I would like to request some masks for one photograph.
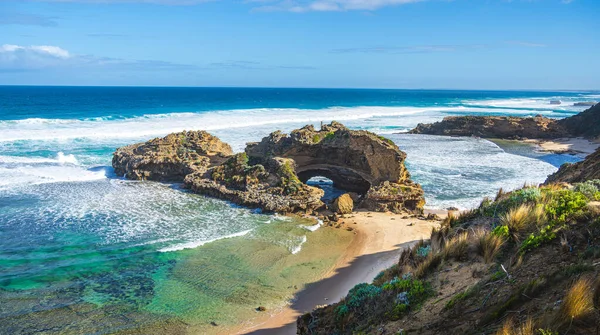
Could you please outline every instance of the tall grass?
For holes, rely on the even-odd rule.
[[[496,335],[532,335],[536,334],[536,331],[534,323],[531,317],[528,317],[525,322],[517,326],[514,323],[513,319],[508,319],[504,322],[502,326],[496,333]]]
[[[594,311],[594,293],[593,295],[594,283],[589,278],[579,278],[568,290],[559,309],[555,319],[559,326],[564,326],[578,320],[584,319]]]
[[[491,233],[485,229],[481,227],[475,230],[476,245],[478,253],[484,258],[485,263],[491,263],[496,257],[498,253],[501,249],[505,241],[504,237],[496,235]]]

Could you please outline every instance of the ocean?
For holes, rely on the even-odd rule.
[[[262,213],[187,192],[175,184],[127,181],[115,175],[110,165],[113,152],[117,147],[184,130],[206,130],[232,145],[234,151],[242,151],[247,142],[257,141],[276,129],[287,131],[303,126],[336,120],[351,128],[372,131],[391,139],[408,155],[407,165],[412,177],[424,187],[428,208],[472,208],[486,196],[493,196],[499,188],[514,189],[526,183],[540,183],[563,163],[578,161],[578,157],[537,152],[535,148],[514,143],[499,145],[484,139],[410,135],[404,133],[421,122],[434,122],[451,115],[501,115],[567,117],[584,110],[573,103],[600,99],[599,92],[552,92],[342,89],[211,88],[114,87],[34,87],[0,86],[0,334],[25,334],[37,331],[66,334],[127,332],[135,328],[142,333],[187,331],[212,332],[211,324],[235,325],[255,317],[258,304],[277,309],[299,288],[326,273],[351,240],[350,232],[321,229],[310,221]],[[325,244],[330,252],[325,255],[319,251]],[[562,105],[550,105],[551,100],[562,100]]]

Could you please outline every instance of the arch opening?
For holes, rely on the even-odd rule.
[[[304,183],[314,186],[318,186],[325,190],[326,192],[330,190],[332,194],[337,193],[338,196],[346,192],[354,192],[360,195],[366,195],[372,184],[360,175],[348,169],[333,168],[304,168],[297,172],[298,178]]]

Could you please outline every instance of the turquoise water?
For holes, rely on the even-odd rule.
[[[105,333],[135,329],[167,329],[164,333],[194,330],[210,332],[210,322],[227,325],[252,317],[257,303],[274,306],[288,298],[295,288],[318,277],[332,264],[351,237],[345,233],[307,227],[307,221],[263,214],[220,201],[184,192],[176,185],[127,181],[116,177],[110,167],[111,155],[116,147],[186,129],[206,129],[231,144],[236,151],[242,151],[246,142],[258,140],[277,128],[286,131],[306,125],[337,120],[352,128],[370,130],[393,139],[408,155],[407,164],[415,180],[423,185],[429,207],[442,208],[450,206],[471,207],[501,187],[508,189],[542,181],[563,162],[578,160],[572,156],[539,154],[530,148],[503,149],[491,142],[474,138],[453,138],[401,134],[421,122],[433,122],[449,115],[543,115],[560,119],[583,110],[572,103],[600,98],[597,92],[530,92],[206,88],[19,87],[0,87],[0,333],[15,334],[45,330],[49,333]],[[326,244],[333,251],[327,256],[317,250]],[[550,100],[563,100],[562,106],[550,105]]]

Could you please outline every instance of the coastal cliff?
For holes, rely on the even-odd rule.
[[[600,179],[600,148],[593,153],[589,155],[582,161],[575,163],[566,163],[561,166],[558,171],[548,177],[544,184],[564,182],[567,183],[574,183],[588,181],[586,180]]]
[[[598,201],[600,179],[583,184],[528,187],[508,193],[500,190],[494,200],[485,199],[478,208],[455,217],[450,215],[439,228],[432,231],[430,238],[404,250],[395,265],[377,275],[372,283],[357,284],[341,301],[318,308],[297,318],[297,334],[494,334],[501,335],[524,334],[596,334],[600,323],[600,205]]]
[[[305,181],[315,176],[323,176],[331,179],[336,187],[359,194],[361,206],[370,210],[421,213],[424,204],[423,191],[420,186],[412,181],[404,163],[406,156],[392,141],[366,131],[352,131],[336,121],[317,130],[310,125],[293,131],[288,135],[275,131],[260,142],[248,144],[244,153],[233,154],[230,147],[215,137],[203,131],[178,133],[117,149],[113,157],[113,166],[116,173],[129,179],[183,182],[186,187],[195,192],[231,201],[238,204],[273,212],[288,213],[301,212],[310,213],[324,206],[320,199],[324,195],[321,189],[307,185]]]
[[[476,136],[486,138],[509,139],[553,139],[567,137],[582,137],[592,140],[600,138],[600,103],[574,116],[559,120],[540,116],[532,117],[510,117],[488,116],[458,116],[446,117],[442,121],[429,124],[419,124],[413,129],[408,133],[417,134],[444,135],[449,136]]]

